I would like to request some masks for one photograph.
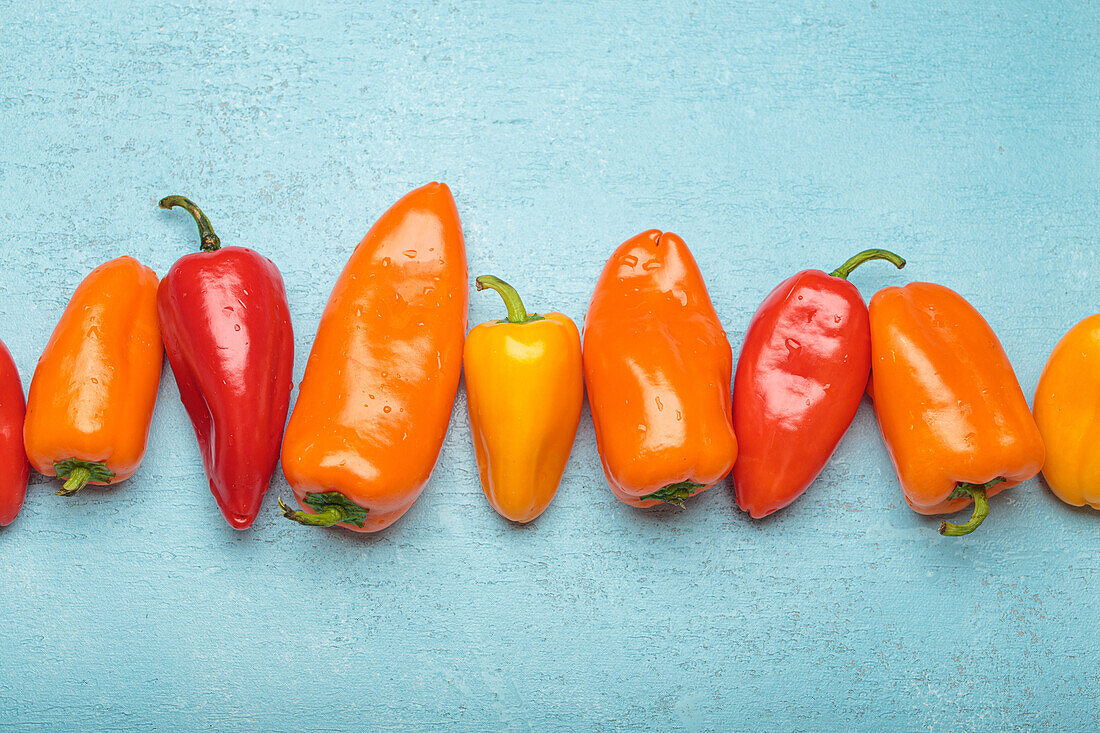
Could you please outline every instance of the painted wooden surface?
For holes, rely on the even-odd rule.
[[[259,248],[282,268],[290,289],[300,377],[319,316],[339,268],[377,216],[409,188],[437,179],[453,187],[466,232],[471,274],[496,273],[520,287],[529,306],[582,317],[601,263],[619,242],[650,226],[680,233],[696,253],[732,342],[738,345],[752,311],[772,286],[798,268],[831,268],[865,246],[891,246],[912,261],[904,273],[870,264],[853,278],[865,293],[910,279],[942,281],[970,298],[998,332],[1029,395],[1048,352],[1069,325],[1100,308],[1100,7],[1091,2],[632,3],[308,3],[44,3],[0,3],[0,229],[0,330],[26,380],[76,282],[98,262],[128,252],[162,273],[196,242],[191,221],[154,205],[169,192],[192,196],[209,212],[224,242]],[[189,425],[167,368],[141,474],[116,488],[64,500],[38,479],[17,522],[0,533],[0,723],[19,729],[682,729],[686,730],[1097,728],[1100,515],[1060,505],[1036,480],[1000,496],[978,534],[949,542],[904,505],[866,403],[827,470],[797,505],[766,521],[751,522],[720,488],[679,509],[639,512],[615,501],[602,480],[587,411],[559,498],[534,526],[511,527],[491,512],[479,490],[461,392],[443,453],[426,494],[400,523],[377,537],[307,529],[279,518],[274,500],[290,491],[278,475],[254,530],[236,534],[222,521],[207,490]],[[496,296],[472,295],[471,322],[501,316]]]

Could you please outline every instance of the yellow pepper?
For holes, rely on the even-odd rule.
[[[490,275],[476,278],[477,290],[492,289],[501,295],[509,312],[506,320],[486,322],[472,329],[466,339],[463,356],[470,423],[482,488],[490,504],[500,515],[514,522],[527,523],[541,514],[553,499],[566,466],[577,431],[583,400],[583,380],[580,337],[575,323],[561,313],[528,314],[517,292],[505,282]]]
[[[1084,319],[1070,330],[1055,347],[1041,375],[1033,404],[1033,412],[1047,449],[1047,455],[1043,473],[1052,491],[1065,503],[1076,506],[1088,505],[1100,510],[1100,312]]]

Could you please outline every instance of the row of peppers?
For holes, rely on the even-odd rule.
[[[988,498],[1044,471],[1051,489],[1066,503],[1100,508],[1100,316],[1087,317],[1060,341],[1041,376],[1032,414],[998,338],[975,309],[951,289],[927,282],[884,288],[867,305],[847,276],[870,259],[905,265],[898,255],[877,248],[858,254],[832,273],[809,269],[792,276],[769,293],[748,326],[735,375],[731,348],[692,255],[681,237],[653,230],[634,236],[612,253],[596,286],[582,334],[562,313],[529,314],[514,288],[494,276],[477,277],[476,286],[501,294],[508,317],[466,331],[468,296],[464,240],[454,199],[445,185],[433,183],[410,192],[383,215],[351,254],[324,311],[288,424],[294,342],[285,288],[277,266],[251,249],[222,246],[206,216],[188,199],[171,195],[159,204],[188,210],[198,225],[202,251],[180,258],[163,280],[129,256],[99,266],[79,285],[38,362],[26,402],[11,355],[0,343],[0,525],[11,523],[23,503],[30,468],[65,481],[57,493],[70,496],[88,484],[114,484],[134,474],[143,458],[165,351],[195,432],[212,495],[232,528],[247,529],[256,517],[279,459],[301,509],[279,503],[285,516],[303,524],[373,532],[389,526],[410,508],[428,481],[445,438],[462,368],[481,487],[494,509],[509,520],[528,523],[544,511],[557,491],[574,442],[586,387],[603,469],[614,496],[636,508],[683,501],[731,477],[739,507],[758,519],[793,503],[821,473],[868,392],[906,500],[918,513],[937,516],[975,505],[966,524],[941,523],[942,535],[972,532],[988,514]]]

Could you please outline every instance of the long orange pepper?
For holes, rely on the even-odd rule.
[[[90,483],[102,485],[120,482],[133,474],[143,459],[162,368],[163,350],[156,309],[157,275],[132,257],[124,256],[98,266],[77,287],[39,360],[29,388],[24,436],[27,455],[36,472],[66,480],[58,495],[71,495]]]
[[[383,215],[354,250],[335,286],[323,314],[282,445],[283,471],[303,511],[292,510],[279,500],[285,516],[305,525],[342,527],[361,532],[379,531],[393,523],[412,506],[430,477],[446,434],[459,381],[467,316],[468,288],[464,242],[456,205],[447,186],[434,182],[408,193]]]
[[[715,485],[729,473],[738,452],[731,414],[732,352],[697,265],[683,240],[674,234],[650,229],[624,242],[610,257],[597,284],[584,322],[583,365],[598,447],[607,481],[616,497],[635,507],[650,507],[663,502],[678,503]]]
[[[869,306],[872,352],[872,397],[880,428],[908,504],[917,513],[932,515],[953,513],[974,502],[974,515],[963,526],[942,522],[940,532],[951,537],[970,533],[980,525],[988,513],[987,498],[1037,475],[1046,456],[1043,442],[1007,356],[990,326],[964,298],[942,285],[918,282],[902,287],[887,287],[874,295]]]

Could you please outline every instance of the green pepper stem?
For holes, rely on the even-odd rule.
[[[173,207],[178,206],[186,210],[194,219],[198,227],[200,238],[200,250],[204,252],[216,251],[221,247],[220,238],[216,235],[208,218],[195,203],[182,196],[173,195],[161,199],[159,203],[160,208],[169,210]]]
[[[884,249],[868,249],[853,256],[830,274],[835,277],[847,279],[851,272],[865,262],[872,260],[886,260],[892,263],[899,269],[904,268],[906,264],[906,260],[900,256],[894,253]]]
[[[63,486],[55,492],[59,496],[70,496],[80,491],[92,481],[107,483],[114,477],[114,473],[107,468],[105,463],[80,460],[75,458],[53,463],[56,476],[60,479],[65,479]]]
[[[946,521],[942,521],[939,529],[940,535],[953,537],[966,535],[977,529],[983,522],[989,514],[989,506],[987,494],[987,489],[1005,480],[1002,476],[983,484],[959,483],[948,499],[969,498],[973,500],[973,512],[971,517],[965,524],[954,524]]]
[[[649,495],[641,497],[642,500],[655,500],[662,501],[669,504],[673,504],[682,508],[685,500],[691,497],[694,491],[705,486],[702,484],[690,481],[685,481],[671,484]]]
[[[293,509],[284,503],[282,499],[277,500],[279,507],[285,517],[301,524],[311,526],[328,527],[342,523],[351,524],[362,528],[369,510],[356,504],[339,492],[325,492],[323,493],[306,493],[301,501],[314,509],[316,513],[307,512]]]
[[[317,513],[310,513],[294,509],[286,504],[280,497],[277,504],[283,513],[283,516],[304,525],[326,527],[330,527],[346,519],[346,512],[339,506],[331,505]]]
[[[488,275],[483,275],[476,278],[475,282],[477,290],[491,289],[497,292],[503,300],[508,312],[507,323],[520,324],[542,319],[539,315],[528,313],[517,291],[507,283],[496,276]]]
[[[91,473],[89,469],[82,467],[72,470],[61,488],[56,493],[59,495],[68,496],[76,493],[85,487],[91,479]]]

